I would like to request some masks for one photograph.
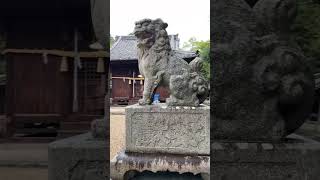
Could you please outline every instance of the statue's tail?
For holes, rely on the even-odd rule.
[[[197,57],[189,63],[192,72],[196,72],[200,73],[203,66],[203,60],[201,58]]]
[[[193,80],[192,83],[193,84],[192,86],[197,93],[197,96],[199,100],[199,103],[201,103],[205,101],[208,96],[209,92],[209,84],[202,74],[201,71],[203,67],[203,60],[200,58],[198,57],[189,63],[189,64],[191,68],[191,76]]]

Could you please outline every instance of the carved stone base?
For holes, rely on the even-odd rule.
[[[169,107],[164,104],[156,104],[158,105],[146,106],[135,105],[129,106],[125,109],[126,119],[126,152],[151,153],[162,153],[185,154],[206,155],[210,155],[210,106],[202,105],[199,107]]]
[[[209,180],[210,168],[210,156],[191,156],[171,154],[150,154],[146,153],[142,154],[138,153],[126,153],[123,151],[111,160],[110,168],[111,178],[113,180],[118,180],[139,179],[139,173],[144,172],[163,173],[159,176],[164,176],[164,174],[174,172],[178,174],[175,176],[184,176],[182,177],[170,177],[173,179],[200,179]],[[198,177],[190,177],[183,173],[188,173],[192,175],[190,176],[198,175]],[[169,178],[160,177],[156,179],[171,179]]]
[[[212,153],[211,172],[211,179],[218,180],[283,180],[289,179],[292,180],[300,180],[304,179],[313,180],[318,180],[320,176],[320,143],[295,135],[293,135],[285,142],[275,144],[269,143],[235,143],[213,142],[211,146]]]
[[[107,150],[108,149],[107,144],[105,139],[95,139],[91,133],[84,134],[61,140],[49,144],[48,158],[49,162],[48,172],[49,174],[49,180],[103,180],[108,179],[109,175],[106,173],[109,168],[109,158]]]

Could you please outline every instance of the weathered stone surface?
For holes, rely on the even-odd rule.
[[[295,0],[247,0],[212,0],[211,18],[212,61],[211,80],[211,109],[212,129],[211,133],[214,139],[222,139],[250,141],[255,140],[278,140],[293,132],[302,125],[309,114],[313,103],[314,85],[313,76],[306,64],[305,57],[300,49],[290,36],[290,23],[294,20],[296,11]]]
[[[236,143],[216,142],[215,143],[220,145],[220,148],[215,148],[218,146],[212,146],[211,173],[211,179],[218,180],[282,180],[288,179],[293,180],[300,180],[304,179],[313,180],[318,180],[320,175],[319,166],[320,168],[320,143],[294,135],[291,139],[287,139],[286,142],[276,143],[247,143],[246,149],[245,147]]]
[[[148,171],[147,171],[140,173],[136,173],[136,177],[135,175],[131,180],[203,180],[203,179],[200,174],[196,175],[194,175],[190,173],[186,173],[180,174],[176,172],[159,172],[155,173]]]
[[[210,156],[189,156],[185,155],[163,154],[150,154],[146,153],[142,154],[136,153],[130,153],[120,152],[116,157],[112,159],[110,164],[111,168],[111,178],[114,180],[126,180],[134,178],[139,172],[149,171],[154,173],[161,172],[176,172],[180,174],[187,173],[191,173],[195,175],[201,174],[203,180],[209,180],[210,168]],[[159,179],[164,179],[163,177]]]
[[[92,120],[91,127],[91,132],[93,137],[99,139],[106,141],[109,137],[108,131],[109,133],[109,128],[108,121],[105,120],[107,119],[98,119],[93,121]]]
[[[92,137],[91,133],[88,133],[54,142],[49,145],[48,157],[49,163],[48,167],[49,173],[49,180],[103,180],[108,179],[109,175],[109,156],[107,150],[107,144],[105,140],[99,140]]]
[[[198,106],[208,97],[208,83],[201,73],[202,60],[198,57],[188,64],[185,60],[174,55],[170,45],[169,37],[166,31],[168,24],[159,19],[154,20],[148,19],[143,19],[143,20],[136,22],[134,33],[138,40],[138,56],[139,70],[145,79],[143,95],[143,99],[139,100],[140,105],[152,104],[152,97],[153,93],[158,86],[162,85],[170,89],[170,98],[167,99],[166,104],[174,106]]]
[[[109,46],[107,42],[109,42],[108,36],[110,27],[110,15],[109,11],[110,7],[110,3],[107,2],[109,1],[103,0],[90,0],[91,6],[91,12],[92,22],[94,30],[95,35],[98,41],[90,46],[93,49],[107,49]]]
[[[196,154],[209,155],[210,151],[210,119],[209,115],[210,107],[203,105],[199,107],[174,107],[163,104],[156,104],[158,105],[146,106],[134,105],[126,107],[126,152],[139,152],[143,153],[146,152],[153,153],[157,152],[166,153],[189,154]]]

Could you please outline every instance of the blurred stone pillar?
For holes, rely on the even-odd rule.
[[[107,37],[109,36],[109,26],[110,22],[109,17],[109,1],[105,0],[91,0],[91,10],[92,22],[94,29],[95,34],[97,39],[97,42],[90,46],[94,49],[107,48],[108,46],[108,41]],[[101,45],[102,47],[99,46]]]

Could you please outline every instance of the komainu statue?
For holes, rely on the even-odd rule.
[[[166,30],[168,24],[159,19],[154,20],[148,19],[144,19],[135,23],[134,33],[138,40],[138,56],[139,68],[141,75],[143,75],[145,79],[143,95],[143,99],[138,100],[140,105],[147,105],[152,103],[152,97],[153,93],[158,86],[161,85],[169,87],[170,93],[170,97],[166,101],[167,104],[171,106],[198,106],[208,97],[208,83],[200,72],[202,64],[200,58],[196,58],[191,62],[189,64],[184,60],[175,55],[170,46],[169,37]]]
[[[301,50],[290,35],[290,26],[296,16],[296,0],[214,0],[211,40],[213,41],[212,52],[211,109],[212,128],[211,133],[214,139],[246,140],[278,140],[292,133],[303,124],[310,113],[313,104],[314,86],[313,76],[306,63],[306,59]]]

